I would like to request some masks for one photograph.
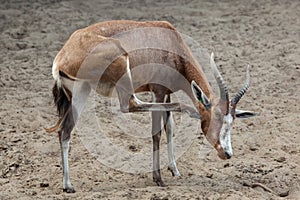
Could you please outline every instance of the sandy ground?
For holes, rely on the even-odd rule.
[[[0,100],[0,199],[7,199],[300,199],[300,136],[299,132],[300,118],[300,2],[296,0],[238,1],[205,1],[189,0],[163,1],[159,0],[147,1],[130,0],[126,1],[62,1],[58,0],[44,1],[4,1],[0,5]],[[252,64],[252,87],[240,103],[239,107],[260,112],[259,116],[246,120],[236,120],[232,132],[233,158],[226,161],[218,159],[214,150],[208,151],[204,157],[200,150],[205,150],[199,131],[185,129],[174,136],[177,141],[188,132],[194,138],[177,162],[181,177],[175,179],[164,166],[162,173],[164,180],[168,187],[159,188],[152,181],[152,174],[148,172],[136,174],[113,169],[101,163],[86,149],[78,131],[73,132],[70,155],[71,179],[77,192],[73,194],[62,193],[62,175],[59,142],[56,134],[46,134],[43,128],[52,125],[57,118],[53,104],[51,90],[53,82],[51,71],[53,59],[71,33],[77,29],[94,23],[112,19],[155,20],[167,20],[175,25],[179,31],[190,36],[204,47],[216,53],[216,61],[229,87],[230,94],[234,94],[241,86],[244,80],[245,65]],[[148,136],[146,144],[142,140],[128,141],[122,135],[122,130],[112,123],[113,119],[103,116],[103,131],[113,135],[113,142],[119,143],[135,153],[151,147],[151,141]],[[136,114],[137,128],[144,134],[150,136],[150,122],[149,114]],[[196,126],[196,122],[183,116],[181,121]],[[99,109],[103,114],[110,104],[101,103]],[[257,183],[264,185],[271,190],[261,188]]]

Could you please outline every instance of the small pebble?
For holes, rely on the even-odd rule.
[[[280,157],[276,159],[275,160],[275,161],[280,162],[280,163],[286,161],[286,158],[284,157]]]
[[[213,174],[211,173],[209,173],[207,174],[206,175],[207,178],[212,178],[213,176]]]
[[[43,183],[40,183],[40,187],[45,188],[45,187],[49,187],[49,183],[45,182],[41,182]]]

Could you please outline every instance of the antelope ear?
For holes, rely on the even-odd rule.
[[[202,103],[205,107],[206,109],[210,109],[211,105],[210,101],[209,100],[205,94],[201,89],[196,83],[194,80],[191,83],[191,87],[193,94],[195,98],[196,99],[197,99],[199,103]]]
[[[236,118],[246,118],[253,117],[257,115],[259,114],[251,111],[247,111],[241,110],[236,109],[235,112]]]

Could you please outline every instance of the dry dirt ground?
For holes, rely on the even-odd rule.
[[[300,199],[300,108],[299,104],[300,94],[300,4],[299,0],[233,1],[208,1],[186,0],[164,1],[160,0],[146,1],[133,0],[117,1],[67,1],[59,0],[45,1],[41,0],[17,1],[2,0],[0,6],[0,125],[0,199],[7,199]],[[154,20],[167,20],[176,26],[181,33],[187,34],[209,51],[215,51],[216,61],[229,87],[230,94],[234,94],[241,86],[244,80],[245,65],[252,64],[252,82],[251,89],[241,101],[239,107],[260,112],[259,116],[245,120],[236,120],[232,132],[233,158],[226,161],[219,160],[214,150],[210,150],[204,155],[198,151],[205,150],[199,131],[184,131],[175,135],[175,140],[188,132],[193,135],[193,140],[184,153],[177,161],[181,177],[176,179],[164,166],[162,173],[165,183],[169,186],[161,188],[154,185],[151,172],[136,174],[113,169],[99,162],[84,146],[78,131],[73,132],[70,154],[71,179],[77,192],[73,194],[62,193],[62,174],[59,142],[56,134],[46,134],[43,128],[51,125],[57,120],[51,92],[53,81],[51,73],[51,66],[54,58],[72,32],[78,29],[94,23],[113,19]],[[103,130],[114,135],[113,141],[121,144],[130,151],[137,152],[152,145],[148,136],[146,144],[139,140],[127,142],[112,121],[104,116]],[[150,136],[150,126],[149,115],[136,114],[136,120],[145,125],[139,129]],[[193,125],[197,124],[186,116],[182,120]],[[104,115],[107,104],[103,103],[99,109]]]

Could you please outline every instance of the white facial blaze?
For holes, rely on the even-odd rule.
[[[233,152],[232,154],[231,140],[230,133],[230,128],[233,121],[233,119],[231,115],[230,114],[226,114],[228,115],[224,116],[222,130],[221,128],[220,137],[220,144],[223,149],[228,155],[232,156]]]

